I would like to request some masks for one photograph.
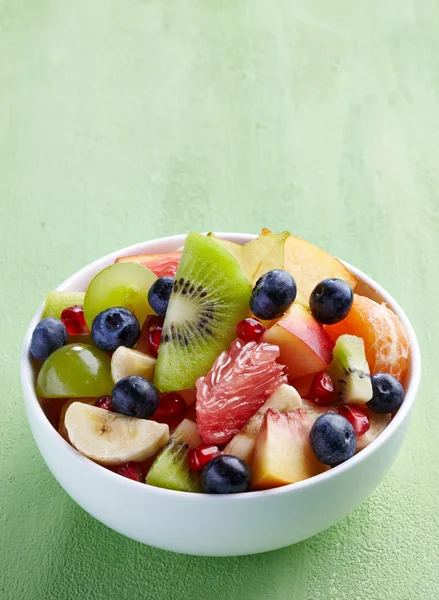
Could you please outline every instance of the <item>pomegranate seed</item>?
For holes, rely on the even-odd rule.
[[[138,341],[136,347],[137,350],[143,353],[148,354],[154,357],[157,357],[157,353],[160,342],[161,334],[163,326],[164,318],[156,315],[149,315],[146,319],[142,327],[141,333]]]
[[[220,452],[217,446],[207,445],[201,445],[188,451],[188,465],[191,470],[201,470],[209,462],[214,458],[220,454]]]
[[[369,430],[370,426],[370,421],[368,415],[360,408],[355,406],[341,405],[338,410],[339,414],[346,418],[352,425],[354,429],[356,436],[359,437],[365,434]]]
[[[112,411],[112,400],[111,396],[106,395],[99,398],[96,402],[95,406],[106,410]]]
[[[90,332],[85,321],[83,307],[79,305],[75,305],[64,309],[61,314],[61,320],[65,326],[68,334],[73,336],[78,335],[86,335],[90,333]]]
[[[137,463],[133,462],[129,462],[121,466],[116,469],[116,473],[125,477],[139,482],[143,481],[143,476],[142,471],[140,467]]]
[[[154,421],[167,424],[171,427],[176,427],[183,419],[188,411],[188,407],[184,399],[176,392],[171,392],[163,395],[160,398],[159,405],[152,417]]]
[[[329,375],[325,372],[317,373],[314,379],[309,394],[309,398],[319,405],[327,405],[333,403],[336,399],[336,394],[334,386],[332,381]]]
[[[265,331],[265,327],[263,326],[261,322],[256,319],[252,318],[247,318],[237,323],[237,336],[245,342],[258,341],[262,336]]]

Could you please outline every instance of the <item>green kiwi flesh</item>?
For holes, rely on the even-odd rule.
[[[339,337],[336,342],[333,352],[333,358],[328,370],[340,399],[343,403],[350,404],[364,404],[372,398],[372,387],[370,377],[370,370],[366,359],[364,343],[363,339],[355,336],[345,334]]]
[[[236,324],[248,316],[251,287],[238,262],[228,251],[213,239],[198,233],[190,233],[187,237],[179,264],[164,323],[155,371],[155,386],[162,391],[170,391],[194,388],[196,381],[200,376],[204,376],[220,353],[227,348],[236,336]]]

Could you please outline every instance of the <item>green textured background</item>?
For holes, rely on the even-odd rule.
[[[1,406],[0,417],[0,596],[6,600],[63,600],[140,598],[199,600],[258,599],[281,600],[431,600],[439,594],[438,437],[437,354],[439,330],[437,312],[439,243],[439,10],[437,0],[260,0],[0,0],[0,333]],[[263,226],[290,230],[323,246],[376,277],[398,298],[416,326],[423,349],[424,378],[410,434],[392,472],[368,501],[338,526],[297,546],[259,556],[215,560],[181,556],[144,547],[109,530],[86,514],[61,490],[42,462],[27,426],[18,373],[19,350],[25,326],[46,292],[86,263],[117,248],[146,239],[195,229],[256,232]]]

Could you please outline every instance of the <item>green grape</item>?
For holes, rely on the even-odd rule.
[[[135,314],[141,325],[148,314],[154,313],[148,302],[148,291],[157,278],[149,269],[137,263],[116,263],[99,272],[91,282],[86,293],[84,303],[84,316],[90,331],[94,317],[102,311],[117,306],[126,308]]]
[[[85,292],[55,291],[49,291],[46,295],[45,306],[42,318],[51,317],[59,319],[63,310],[66,308],[77,305],[83,306],[84,302]]]
[[[51,354],[44,363],[38,375],[36,386],[37,395],[42,398],[61,398],[98,397],[111,394],[113,385],[111,374],[111,361],[107,354],[101,350],[93,346],[85,344],[70,344],[60,348]]]

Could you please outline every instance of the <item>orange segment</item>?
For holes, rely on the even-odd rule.
[[[323,326],[334,342],[341,334],[350,334],[363,338],[365,344],[366,356],[371,373],[385,372],[394,376],[397,380],[401,381],[407,368],[409,353],[409,343],[407,335],[399,318],[384,304],[379,304],[366,297],[355,294],[352,309],[345,319],[335,325]]]

